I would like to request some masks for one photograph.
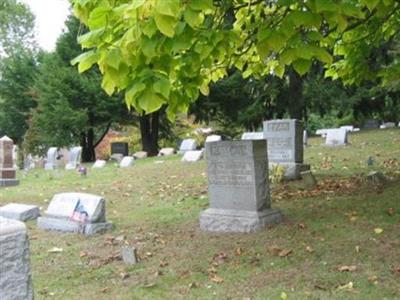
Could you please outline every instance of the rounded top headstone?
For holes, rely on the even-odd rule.
[[[0,236],[21,232],[25,232],[26,231],[26,227],[24,223],[16,220],[5,218],[0,216]]]

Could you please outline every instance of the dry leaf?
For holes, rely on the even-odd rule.
[[[378,284],[378,280],[377,282],[378,277],[374,275],[369,277],[368,276],[368,280],[370,283],[377,284]]]
[[[130,275],[129,274],[125,272],[122,272],[118,275],[120,275],[121,279],[125,279],[129,277]]]
[[[354,285],[353,286],[353,282],[350,281],[350,282],[344,285],[338,286],[338,288],[336,289],[341,290],[349,290],[353,289]]]
[[[192,281],[189,285],[189,288],[195,288],[199,287],[197,283],[193,282]]]
[[[298,227],[301,229],[305,229],[306,226],[304,225],[306,224],[300,223],[299,222]]]
[[[160,267],[164,267],[168,266],[168,262],[164,260],[162,261],[160,261]]]
[[[306,246],[306,251],[310,253],[313,253],[314,251],[314,249],[310,246]]]
[[[87,255],[89,254],[85,251],[81,251],[79,255],[81,258],[89,256]]]
[[[236,248],[235,254],[238,256],[240,256],[243,252],[242,248],[238,247],[239,248]]]
[[[104,287],[106,288],[103,288],[99,291],[102,293],[107,293],[111,290],[110,289],[109,287]]]
[[[63,248],[60,248],[54,247],[50,249],[47,251],[50,253],[59,253],[63,252]]]
[[[374,231],[376,234],[381,234],[383,231],[383,229],[381,228],[375,228]]]
[[[394,267],[392,271],[394,274],[400,275],[400,266],[396,266],[398,267]]]
[[[350,266],[346,265],[341,265],[343,266],[338,266],[337,269],[338,271],[343,272],[347,271],[350,272],[355,271],[357,268],[357,266],[353,265]]]
[[[292,250],[284,249],[280,251],[278,255],[281,257],[285,257],[291,254],[292,252]]]
[[[355,246],[355,250],[358,254],[360,252],[360,248],[357,244],[357,246]]]
[[[210,278],[211,280],[212,281],[219,284],[223,282],[224,280],[224,279],[215,274],[212,274],[214,275]]]
[[[387,212],[389,216],[393,216],[395,213],[396,212],[394,208],[389,208],[387,211]]]

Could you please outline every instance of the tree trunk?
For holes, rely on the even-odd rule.
[[[302,77],[292,68],[289,71],[289,84],[287,97],[288,103],[288,108],[289,114],[292,119],[296,119],[301,120],[303,119],[303,114],[305,107],[304,99],[302,95],[303,81]]]
[[[139,118],[141,135],[142,147],[143,151],[147,152],[148,156],[157,156],[159,148],[158,144],[159,122],[159,111],[146,115],[141,115]]]
[[[94,162],[96,159],[95,151],[94,138],[94,131],[91,127],[87,132],[88,133],[82,133],[82,139],[81,143],[82,149],[82,161],[85,162]]]

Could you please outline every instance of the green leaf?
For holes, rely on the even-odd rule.
[[[156,50],[157,42],[151,39],[144,37],[142,41],[142,50],[143,54],[149,58],[156,56]]]
[[[203,23],[204,19],[204,15],[189,8],[187,8],[184,13],[184,18],[185,20],[189,25],[191,27],[194,29]]]
[[[319,27],[321,22],[321,17],[317,14],[307,11],[294,11],[289,14],[287,18],[291,21],[297,26],[305,25],[306,26],[312,26]]]
[[[145,84],[141,82],[135,82],[132,86],[131,88],[127,89],[126,93],[125,94],[125,101],[128,106],[133,106],[134,100],[136,96],[146,88]]]
[[[322,48],[317,48],[314,50],[314,54],[316,58],[322,62],[326,63],[327,64],[331,64],[333,60],[332,56],[331,55],[326,49]]]
[[[151,89],[147,89],[138,100],[138,104],[140,108],[141,108],[147,113],[151,113],[156,111],[160,109],[165,102],[160,96],[155,93]]]
[[[94,50],[93,50],[83,53],[77,57],[72,60],[71,59],[71,64],[74,65],[78,63],[79,63],[78,68],[79,73],[81,73],[87,70],[92,67],[93,64],[96,63],[99,57],[96,51]]]
[[[167,99],[169,98],[170,92],[170,84],[169,80],[165,78],[160,78],[153,86],[153,88],[156,93],[160,94],[166,98]]]
[[[362,0],[361,2],[371,11],[377,6],[380,1],[381,0]]]
[[[277,65],[274,69],[274,74],[275,74],[280,78],[282,78],[284,74],[285,68],[285,67],[279,64],[280,65]]]
[[[175,33],[174,28],[177,22],[174,17],[164,15],[157,13],[155,13],[154,16],[155,22],[157,26],[158,29],[165,35],[169,37],[173,37]]]
[[[157,31],[157,26],[154,20],[155,19],[150,19],[145,22],[142,22],[141,25],[141,30],[147,37],[152,38],[152,37]]]
[[[78,37],[78,43],[84,48],[89,48],[95,46],[97,41],[98,42],[100,38],[104,33],[105,32],[104,28],[100,28],[92,31],[90,31],[87,33]]]
[[[312,32],[308,32],[307,35],[308,36],[310,40],[315,41],[319,41],[323,39],[323,35],[320,33],[316,31],[310,31]]]
[[[130,9],[135,9],[143,5],[146,1],[147,0],[131,0]]]
[[[338,11],[340,7],[338,7],[338,5],[331,0],[315,0],[316,11],[317,13],[324,12],[334,12]]]
[[[88,25],[91,30],[101,28],[105,26],[107,21],[107,15],[111,10],[109,7],[105,7],[101,6],[96,8],[90,13],[88,21]]]
[[[105,61],[107,64],[115,69],[118,69],[122,60],[121,54],[120,50],[116,49],[113,49],[109,51],[106,56],[106,61]]]
[[[191,9],[201,11],[207,10],[211,10],[214,8],[212,0],[189,0],[189,2],[188,4]]]
[[[174,17],[178,16],[180,11],[180,0],[158,0],[156,3],[155,9],[157,13]]]
[[[203,83],[200,87],[200,91],[204,96],[208,96],[210,92],[210,91],[209,87],[207,83]]]
[[[303,75],[308,72],[309,69],[311,65],[311,60],[301,59],[297,59],[297,60],[293,62],[293,66],[297,73],[302,76]]]

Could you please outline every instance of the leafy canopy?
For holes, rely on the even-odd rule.
[[[349,82],[362,80],[364,75],[371,76],[371,72],[360,73],[356,79],[348,75],[355,71],[364,71],[356,64],[363,60],[358,59],[366,49],[374,48],[377,43],[394,38],[400,27],[399,3],[394,0],[196,0],[71,0],[75,13],[90,31],[79,37],[79,42],[88,51],[76,58],[72,63],[79,63],[79,71],[83,72],[94,64],[98,64],[103,75],[102,86],[110,94],[117,90],[125,90],[125,102],[140,112],[151,113],[167,103],[167,114],[171,119],[179,111],[185,112],[191,102],[197,99],[200,92],[206,96],[209,92],[209,82],[215,82],[226,75],[227,68],[235,67],[242,71],[244,77],[272,74],[282,77],[289,64],[301,75],[307,72],[313,60],[318,60],[329,68],[328,75],[335,78],[348,76]],[[380,73],[374,72],[375,76],[383,76],[384,72]]]

